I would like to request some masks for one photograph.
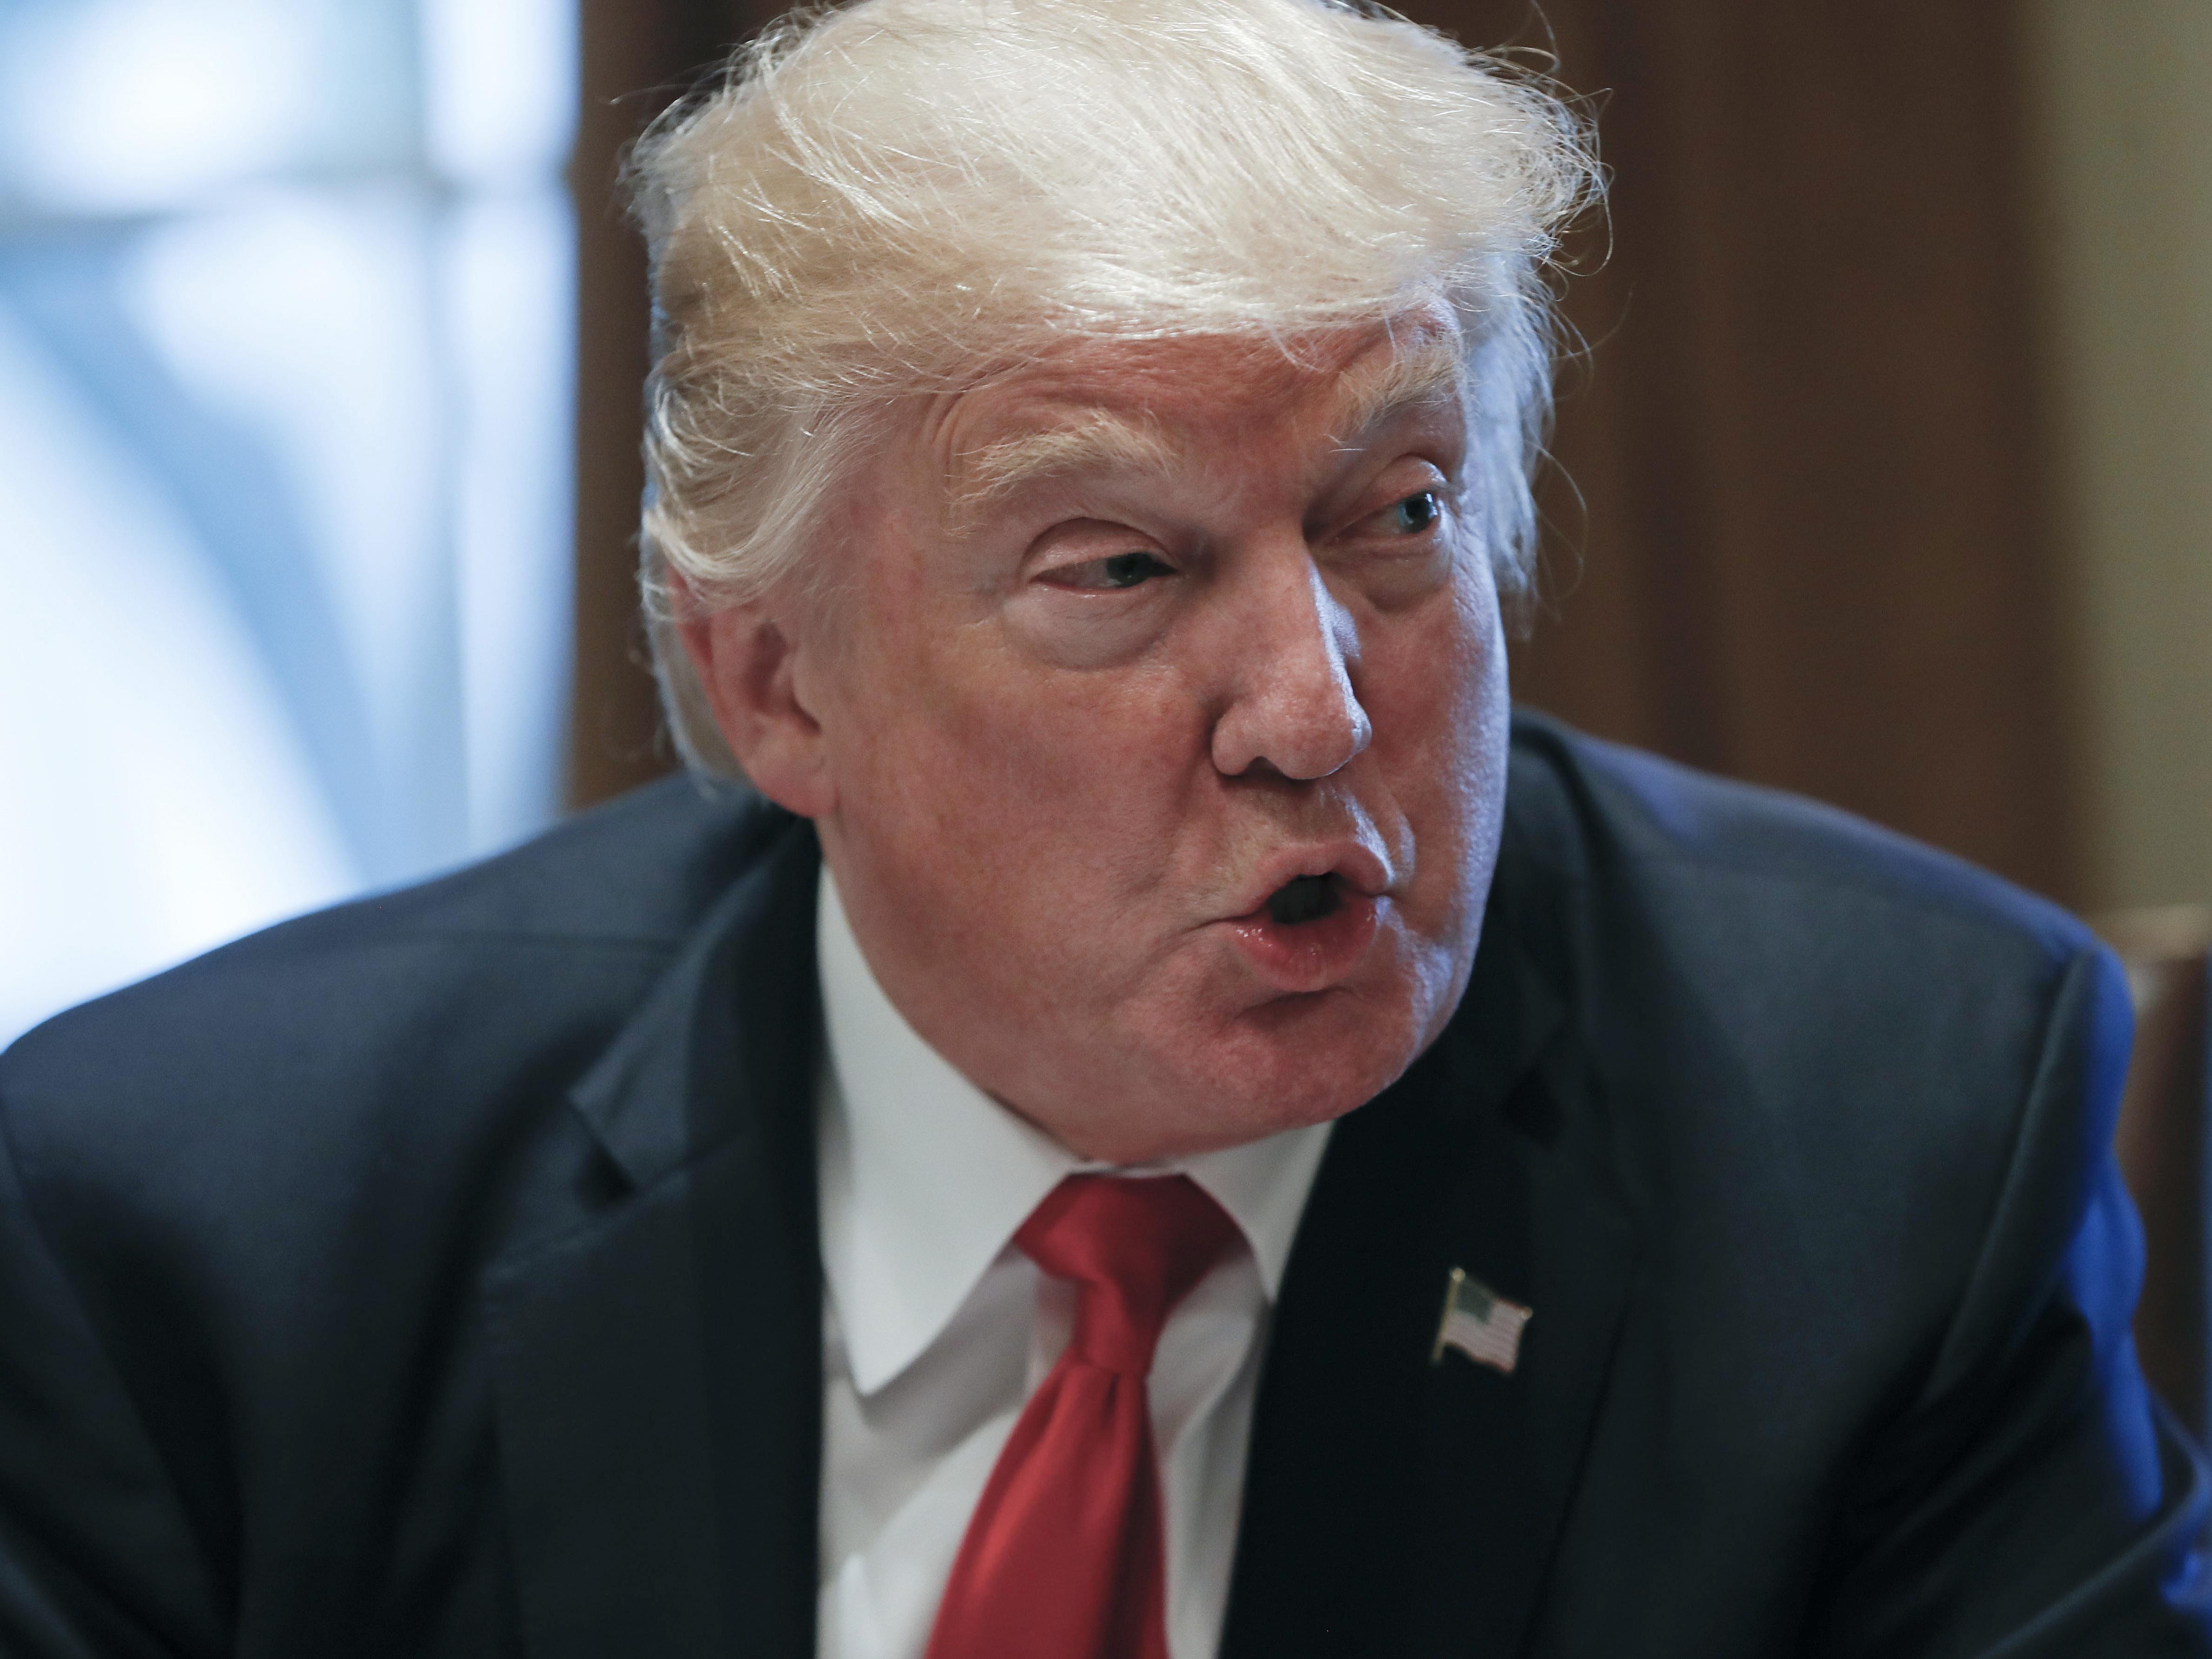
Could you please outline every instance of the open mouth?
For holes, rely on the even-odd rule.
[[[1231,920],[1233,934],[1248,965],[1267,984],[1279,993],[1315,993],[1342,981],[1365,957],[1380,925],[1379,902],[1340,872],[1297,876],[1283,882],[1250,914]]]
[[[1318,921],[1334,914],[1343,904],[1342,880],[1334,872],[1298,877],[1291,879],[1268,897],[1266,906],[1269,919],[1278,926],[1296,927]]]

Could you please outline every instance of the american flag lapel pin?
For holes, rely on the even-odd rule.
[[[1440,1321],[1431,1355],[1431,1365],[1440,1364],[1448,1347],[1457,1350],[1470,1360],[1510,1376],[1516,1370],[1522,1330],[1532,1316],[1532,1310],[1501,1297],[1456,1266],[1449,1276]]]

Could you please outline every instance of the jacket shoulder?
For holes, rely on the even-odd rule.
[[[475,944],[603,945],[663,951],[673,949],[709,902],[747,867],[781,816],[747,792],[707,793],[682,779],[670,778],[589,811],[506,853],[420,884],[355,900],[276,924],[147,979],[57,1015],[20,1038],[0,1060],[16,1079],[33,1077],[69,1050],[109,1048],[127,1034],[141,1037],[180,1012],[240,983],[264,976],[288,981],[307,994],[319,977],[342,981],[383,952],[441,943],[461,950]]]
[[[1741,1261],[1759,1260],[1757,1240],[1843,1229],[1854,1237],[1838,1260],[1875,1249],[1957,1264],[1967,1261],[2027,1136],[2067,1169],[2072,1204],[2111,1138],[2131,1028],[2119,966],[2080,922],[2057,907],[1960,860],[1838,811],[1776,792],[1727,782],[1526,716],[1516,723],[1499,890],[1577,1010],[1581,1045],[1600,1079],[1608,1136],[1655,1216],[1735,1216]]]
[[[1543,715],[1520,710],[1515,716],[1505,842],[1508,857],[1535,863],[1556,878],[1613,895],[1632,885],[1656,896],[1676,892],[1742,914],[1733,919],[1754,925],[1762,909],[1799,921],[1820,911],[1885,915],[1888,925],[1863,938],[1869,948],[1895,947],[1903,933],[1964,932],[1980,935],[1985,946],[2055,964],[2097,947],[2093,934],[2066,910],[1962,860],[1833,807],[1784,792],[1719,778],[1645,752],[1589,737]]]
[[[1741,1577],[1714,1576],[1716,1524],[1736,1540],[1718,1555],[1773,1565],[1784,1582],[1820,1583],[1810,1604],[1791,1599],[1767,1649],[1808,1629],[1838,1633],[1851,1651],[1889,1651],[1910,1627],[1949,1650],[2027,1650],[2040,1630],[2057,1651],[2201,1650],[2202,1628],[2183,1634],[2186,1541],[2202,1531],[2202,1474],[2148,1410],[2127,1343],[2141,1241],[2109,1148],[2129,1037],[2128,998],[2117,966],[2075,919],[1984,872],[1827,807],[1711,778],[1528,717],[1516,720],[1500,879],[1502,938],[1541,939],[1566,1013],[1522,1114],[1526,1166],[1574,1185],[1620,1218],[1633,1276],[1581,1496],[1582,1534],[1552,1571],[1562,1586],[1680,1547],[1664,1582],[1707,1586],[1715,1629],[1755,1604]],[[1554,1645],[1606,1651],[1606,1597],[1566,1590],[1551,1606]],[[1929,1615],[1930,1562],[1942,1562],[1943,1607]],[[1649,1516],[1680,1502],[1684,1525],[1655,1528]]]
[[[500,1118],[545,1109],[613,1037],[711,903],[752,866],[791,818],[745,791],[708,794],[685,779],[661,781],[577,817],[514,850],[442,878],[286,921],[46,1021],[0,1054],[0,1111],[16,1155],[57,1175],[179,1158],[211,1164],[290,1150],[309,1164],[380,1143],[497,1134]]]

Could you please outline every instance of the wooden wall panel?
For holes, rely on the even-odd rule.
[[[730,45],[779,9],[702,0],[581,0],[581,112],[568,180],[576,206],[579,299],[574,647],[568,795],[571,805],[588,805],[669,770],[674,760],[661,728],[635,601],[635,537],[643,476],[641,455],[642,384],[647,368],[648,289],[643,245],[628,223],[617,183],[622,156],[644,125],[724,56]]]
[[[2008,7],[1729,0],[1558,0],[1546,8],[1565,82],[1595,97],[1602,154],[1613,173],[1610,258],[1570,288],[1569,312],[1595,349],[1565,376],[1555,450],[1583,501],[1556,476],[1547,486],[1556,612],[1516,653],[1518,691],[1589,728],[1722,771],[1815,794],[1963,854],[2043,891],[2073,898],[2081,880],[2065,629],[2057,612],[2053,484],[2033,330],[2037,304],[2020,134],[2018,44]],[[1407,9],[1475,44],[1546,40],[1518,0],[1426,0]],[[1594,234],[1577,251],[1591,265],[1607,251]]]

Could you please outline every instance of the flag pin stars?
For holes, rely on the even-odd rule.
[[[1449,1276],[1441,1317],[1431,1357],[1431,1364],[1440,1364],[1447,1348],[1456,1349],[1470,1360],[1510,1376],[1515,1370],[1523,1328],[1533,1316],[1531,1309],[1501,1297],[1456,1266]]]

